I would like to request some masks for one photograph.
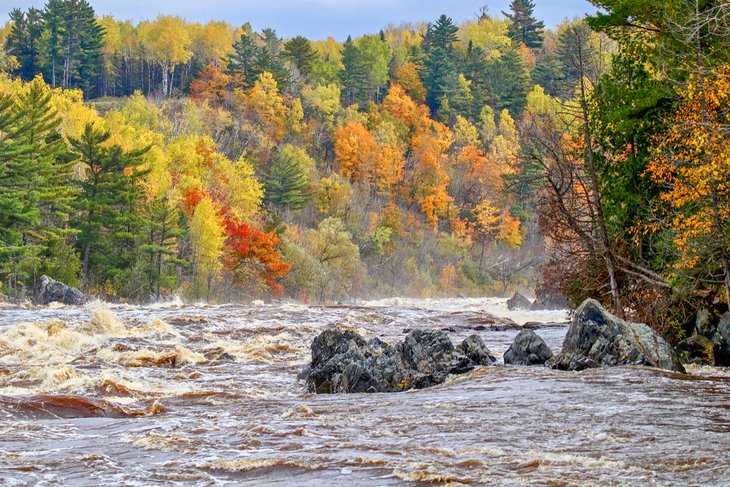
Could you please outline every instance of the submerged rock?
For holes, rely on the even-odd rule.
[[[721,317],[712,340],[713,344],[713,353],[715,361],[715,365],[722,366],[730,366],[730,312],[726,312]]]
[[[43,275],[36,284],[34,291],[34,302],[38,305],[45,305],[56,302],[68,305],[82,305],[90,300],[79,290],[75,288],[54,280],[47,276]]]
[[[453,345],[446,334],[440,331],[428,331],[416,330],[409,333],[402,342],[392,346],[377,338],[367,341],[361,336],[351,331],[327,330],[316,337],[312,344],[312,362],[299,376],[306,381],[310,392],[321,393],[396,392],[415,388],[419,389],[443,383],[450,374],[460,374],[470,371],[477,365],[491,364],[493,358],[480,338],[475,336],[467,338],[458,348]]]
[[[509,310],[530,310],[532,307],[532,302],[526,297],[517,291],[507,302],[507,306]]]
[[[547,361],[553,357],[553,353],[541,337],[531,330],[521,330],[518,334],[509,348],[504,355],[504,361],[505,365],[524,365],[528,366],[539,365],[544,365]]]
[[[549,362],[553,368],[565,370],[582,370],[588,368],[629,365],[644,365],[684,372],[684,369],[671,346],[658,334],[645,324],[627,322],[609,313],[596,300],[588,299],[578,308],[564,341],[562,351]]]

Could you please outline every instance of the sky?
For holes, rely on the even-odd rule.
[[[323,39],[330,35],[341,41],[349,35],[356,36],[377,32],[390,23],[415,22],[435,19],[444,12],[457,22],[475,17],[481,6],[488,5],[490,15],[495,15],[508,8],[509,0],[236,0],[89,0],[98,15],[111,14],[118,18],[137,21],[155,18],[159,13],[179,15],[190,21],[225,20],[236,26],[249,21],[256,30],[266,27],[273,27],[282,37],[292,37],[300,34],[312,39]],[[565,19],[596,12],[596,8],[586,0],[535,0],[535,15],[549,26],[553,26]],[[9,11],[16,7],[23,9],[33,6],[41,8],[46,0],[2,0],[0,8],[0,18],[7,19]]]

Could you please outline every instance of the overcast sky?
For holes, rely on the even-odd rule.
[[[266,27],[274,27],[283,38],[301,34],[313,39],[322,39],[330,35],[342,40],[349,35],[355,36],[377,32],[389,23],[399,24],[403,21],[435,20],[443,12],[457,21],[473,18],[481,6],[486,4],[493,15],[507,9],[510,0],[236,0],[89,0],[98,14],[113,14],[116,18],[139,20],[155,18],[159,13],[178,15],[192,21],[225,20],[237,26],[248,20],[256,30]],[[586,0],[536,0],[536,16],[550,26],[560,23],[563,19],[595,12],[595,8]],[[15,7],[25,9],[30,6],[42,7],[46,0],[1,0],[0,17],[7,20],[9,11]]]

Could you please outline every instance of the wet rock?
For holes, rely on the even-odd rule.
[[[478,335],[471,335],[464,340],[458,347],[460,351],[464,353],[471,362],[478,365],[492,365],[496,362],[496,358],[491,353],[482,340]]]
[[[505,365],[524,365],[528,366],[539,365],[544,365],[547,361],[553,357],[553,353],[541,337],[531,330],[521,330],[518,334],[510,347],[504,354],[504,361]]]
[[[526,297],[517,291],[507,302],[507,306],[509,310],[531,310],[533,302]]]
[[[678,343],[675,349],[680,359],[683,363],[704,364],[714,364],[712,349],[713,348],[712,341],[704,336],[700,335],[694,335]]]
[[[54,280],[49,277],[44,275],[38,281],[34,289],[34,302],[38,305],[46,305],[52,302],[56,302],[68,305],[81,305],[85,303],[89,300],[82,292],[77,289]]]
[[[717,330],[712,340],[713,344],[713,353],[716,366],[730,366],[730,312],[726,312],[721,317],[717,327]]]
[[[578,308],[564,341],[562,351],[549,362],[552,367],[564,370],[582,370],[588,368],[629,365],[644,365],[684,372],[684,369],[671,346],[658,334],[645,324],[630,323],[620,319],[606,311],[596,300],[588,299]]]
[[[416,330],[409,333],[403,341],[392,346],[377,338],[367,341],[353,331],[325,330],[312,343],[312,363],[299,374],[307,383],[310,392],[321,393],[396,392],[414,388],[419,389],[443,383],[450,374],[464,373],[485,362],[484,354],[490,355],[480,338],[468,340],[468,355],[461,346],[456,349],[446,334],[440,331]]]
[[[569,301],[559,290],[551,288],[545,285],[541,285],[536,288],[536,298],[531,307],[532,310],[554,310],[571,309],[572,307]]]

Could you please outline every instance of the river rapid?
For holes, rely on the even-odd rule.
[[[575,372],[552,371],[541,367],[482,367],[431,389],[392,394],[310,395],[296,376],[309,360],[311,339],[326,328],[337,327],[395,343],[411,329],[444,329],[455,343],[476,332],[496,356],[501,357],[520,328],[497,318],[511,318],[517,324],[554,322],[536,330],[557,353],[567,329],[565,312],[508,312],[503,299],[417,300],[390,299],[351,306],[323,307],[300,305],[194,306],[178,303],[141,307],[94,303],[82,308],[0,308],[0,485],[113,485],[353,485],[374,486],[430,484],[477,485],[730,485],[730,373],[722,369],[692,367],[688,376],[636,366]]]

